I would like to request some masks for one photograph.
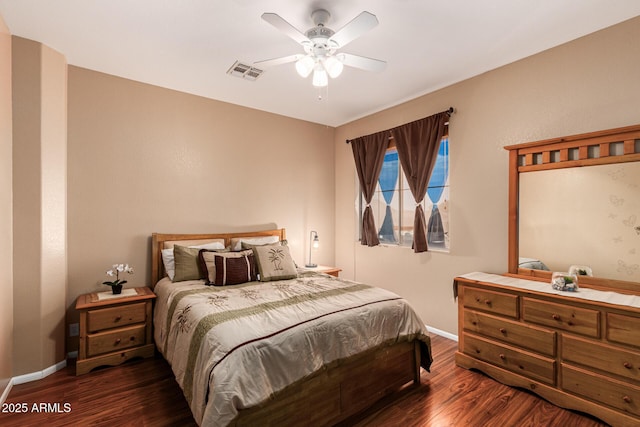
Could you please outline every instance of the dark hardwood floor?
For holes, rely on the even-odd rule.
[[[195,426],[191,413],[167,363],[159,355],[157,358],[133,361],[117,367],[101,369],[79,377],[74,376],[74,367],[68,367],[39,381],[14,386],[2,410],[12,410],[26,406],[26,413],[0,413],[1,426],[159,426]],[[588,427],[605,425],[592,417],[561,409],[528,392],[504,386],[481,374],[454,366],[454,353],[458,343],[438,336],[432,336],[434,362],[431,374],[423,371],[421,386],[407,387],[380,402],[363,414],[342,424],[346,426],[501,426],[537,426]]]

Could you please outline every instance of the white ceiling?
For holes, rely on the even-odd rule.
[[[70,64],[164,87],[326,125],[337,126],[631,18],[640,15],[640,0],[309,0],[0,0],[0,13],[12,34],[40,42],[64,54]],[[256,82],[226,75],[227,70],[237,60],[247,63],[303,52],[302,47],[261,19],[263,11],[278,14],[302,32],[311,27],[310,11],[323,7],[333,15],[327,26],[336,31],[364,10],[377,15],[379,25],[345,47],[342,51],[388,61],[386,69],[378,74],[347,67],[339,78],[330,81],[327,95],[321,102],[310,78],[303,79],[297,75],[292,63],[268,68]]]

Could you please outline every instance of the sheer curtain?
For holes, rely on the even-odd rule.
[[[414,221],[413,246],[414,252],[424,252],[428,250],[424,210],[421,205],[427,190],[430,176],[435,164],[441,139],[445,135],[446,127],[449,116],[446,111],[392,129],[391,134],[395,140],[400,162],[410,189],[416,202]]]
[[[399,172],[398,155],[396,151],[385,154],[384,161],[378,181],[384,199],[386,203],[386,207],[384,220],[379,232],[379,237],[383,242],[390,243],[397,243],[394,230],[393,216],[391,206],[398,181]]]
[[[356,138],[350,141],[353,152],[356,168],[362,192],[367,204],[363,216],[361,245],[375,246],[380,244],[372,210],[370,205],[382,167],[386,150],[389,142],[389,131],[374,134]]]
[[[441,214],[439,210],[438,204],[443,194],[448,176],[448,140],[445,135],[440,143],[434,169],[430,177],[427,192],[427,194],[433,205],[427,226],[427,243],[433,246],[445,247],[445,234]]]

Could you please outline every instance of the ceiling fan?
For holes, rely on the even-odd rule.
[[[331,15],[326,9],[316,9],[311,14],[311,18],[315,26],[303,33],[298,30],[280,16],[274,13],[264,13],[261,18],[297,42],[304,48],[305,54],[296,54],[268,60],[259,61],[254,64],[264,66],[270,66],[296,62],[296,69],[299,75],[305,78],[313,72],[312,84],[317,87],[323,87],[328,85],[328,77],[335,78],[341,74],[344,65],[369,71],[382,71],[385,67],[387,62],[380,60],[337,51],[376,26],[378,22],[376,16],[366,11],[362,12],[338,31],[335,31],[325,26]]]

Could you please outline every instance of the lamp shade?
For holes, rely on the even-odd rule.
[[[301,77],[306,78],[313,70],[315,66],[315,61],[311,56],[307,55],[296,62],[295,66],[298,73]]]
[[[328,74],[331,78],[335,78],[339,76],[342,72],[344,67],[342,62],[334,56],[329,56],[324,60],[323,65]]]
[[[312,85],[316,87],[324,87],[328,85],[328,78],[327,73],[323,67],[319,65],[314,69]]]

